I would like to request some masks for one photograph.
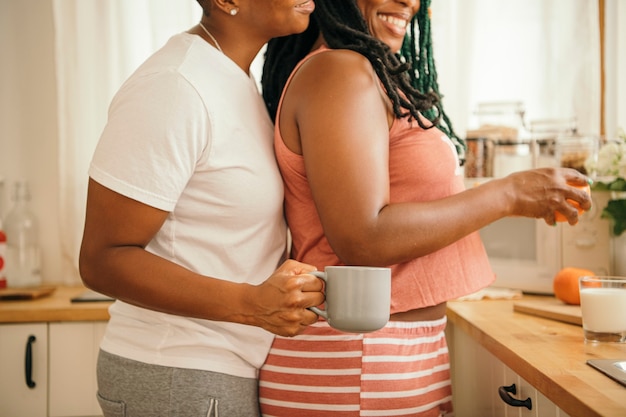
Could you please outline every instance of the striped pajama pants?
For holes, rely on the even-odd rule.
[[[382,330],[365,334],[348,334],[333,329],[323,320],[309,327],[305,333],[293,338],[276,337],[265,364],[260,371],[259,395],[262,415],[266,417],[319,417],[412,416],[429,417],[452,416],[451,387],[449,357],[444,333],[446,322],[445,318],[426,322],[390,322]]]

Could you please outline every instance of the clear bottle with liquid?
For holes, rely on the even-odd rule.
[[[0,176],[0,289],[6,288],[7,284],[5,275],[6,255],[6,235],[4,231],[2,220],[3,218],[3,208],[4,186],[4,180],[2,176]]]
[[[6,288],[7,284],[5,275],[6,255],[7,244],[6,243],[6,235],[3,229],[2,223],[2,219],[0,217],[0,289]]]
[[[6,265],[5,272],[8,287],[29,287],[41,285],[41,256],[38,238],[38,227],[37,220],[30,208],[30,192],[28,183],[25,179],[16,182],[13,194],[13,206],[6,216],[4,223],[7,241],[6,252]]]

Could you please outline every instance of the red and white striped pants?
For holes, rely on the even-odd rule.
[[[293,338],[276,337],[265,364],[260,371],[260,402],[262,415],[266,417],[310,417],[413,416],[428,417],[451,416],[452,412],[449,356],[444,334],[446,318],[434,321],[424,322],[389,322],[386,327],[376,332],[364,334],[350,334],[334,330],[323,320],[309,327],[305,333]]]

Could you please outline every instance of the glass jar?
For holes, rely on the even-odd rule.
[[[4,193],[5,186],[5,182],[4,178],[0,175],[0,219],[3,219],[5,207],[4,199],[5,197],[5,191]]]
[[[558,166],[572,168],[586,175],[595,176],[595,173],[588,172],[585,166],[586,160],[596,161],[598,152],[599,142],[599,137],[594,135],[587,135],[574,133],[572,134],[560,134],[556,139],[555,154]]]
[[[496,101],[494,102],[482,102],[477,104],[475,113],[479,128],[500,127],[505,127],[512,128],[516,131],[514,136],[519,136],[525,128],[525,107],[523,103],[519,101]]]
[[[38,237],[38,223],[30,208],[30,192],[27,180],[19,180],[15,185],[13,196],[14,203],[12,208],[7,214],[4,223],[7,241],[6,254],[6,264],[5,273],[8,287],[31,287],[41,285],[41,258]]]
[[[533,144],[534,168],[550,167],[558,167],[561,163],[557,161],[556,152],[556,143],[558,135],[575,135],[577,131],[577,117],[572,117],[549,119],[537,119],[529,122],[529,129]]]
[[[533,161],[529,136],[526,130],[524,119],[525,109],[523,103],[518,101],[505,102],[482,102],[477,105],[475,113],[478,128],[467,131],[468,154],[465,171],[467,177],[485,176],[494,177],[502,177],[514,172],[532,168]]]

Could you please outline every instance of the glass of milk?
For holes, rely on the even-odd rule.
[[[585,340],[589,342],[626,342],[626,277],[610,276],[583,276],[579,278],[581,302],[582,320]]]

